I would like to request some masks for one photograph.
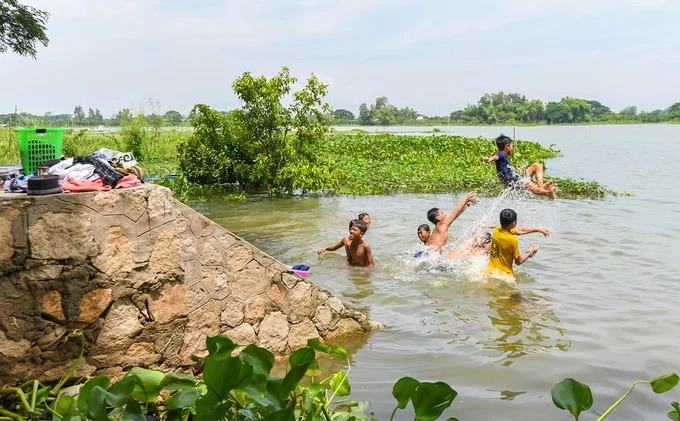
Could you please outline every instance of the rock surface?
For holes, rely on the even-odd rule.
[[[224,333],[240,344],[256,344],[281,355],[304,346],[309,338],[334,339],[367,331],[379,325],[314,284],[295,275],[289,268],[173,198],[167,188],[144,184],[138,188],[100,192],[35,196],[0,194],[0,385],[12,385],[27,379],[58,380],[68,371],[81,349],[81,337],[88,351],[78,370],[78,375],[121,373],[135,365],[168,370],[192,364],[191,354],[205,355],[205,336]]]

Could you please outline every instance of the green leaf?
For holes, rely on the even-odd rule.
[[[308,347],[304,347],[297,350],[292,353],[289,358],[290,369],[284,378],[281,388],[279,397],[280,401],[283,401],[293,389],[297,386],[309,367],[315,359],[315,354],[314,350]]]
[[[650,382],[652,389],[655,393],[660,394],[668,391],[674,388],[678,383],[680,379],[676,373],[671,373],[661,376],[660,376]]]
[[[206,339],[206,345],[210,356],[214,356],[225,353],[231,356],[231,352],[238,347],[231,339],[224,335],[219,335],[215,336],[208,336]]]
[[[348,396],[351,392],[351,386],[348,380],[348,375],[345,371],[341,371],[336,373],[331,377],[330,381],[330,385],[336,396]]]
[[[136,383],[135,379],[131,377],[125,377],[112,385],[109,389],[107,396],[107,400],[108,404],[115,408],[121,408],[130,398],[133,391],[135,387]]]
[[[165,406],[167,410],[172,410],[184,408],[194,405],[196,401],[201,394],[200,390],[194,389],[188,390],[182,390],[174,394],[171,398],[167,400]]]
[[[126,421],[148,421],[142,412],[142,409],[140,405],[136,400],[130,399],[127,404],[123,416],[123,420]]]
[[[413,378],[409,377],[403,377],[395,383],[393,387],[392,394],[397,400],[399,409],[404,409],[410,401],[412,396],[414,392],[421,383],[417,380]]]
[[[680,421],[680,404],[677,402],[672,402],[671,405],[673,406],[674,410],[668,413],[667,417],[673,421]]]
[[[133,398],[138,401],[147,403],[152,402],[157,398],[160,393],[161,388],[160,385],[165,376],[164,373],[158,371],[150,370],[138,367],[135,367],[126,373],[125,377],[132,377],[135,381],[135,387],[132,393]]]
[[[209,390],[213,391],[217,396],[219,400],[223,400],[232,390],[246,387],[252,378],[252,367],[243,363],[240,359],[229,356],[211,356],[205,359],[204,376],[204,381]]]
[[[193,375],[182,373],[172,372],[165,375],[159,386],[161,389],[174,390],[192,389],[196,387],[196,380]]]
[[[97,386],[104,389],[108,387],[110,380],[108,377],[102,376],[96,376],[87,381],[80,389],[77,400],[77,407],[80,412],[84,414],[88,414],[88,400],[92,389]]]
[[[551,394],[553,402],[558,408],[569,411],[574,417],[578,417],[582,411],[590,409],[593,403],[592,393],[590,387],[571,378],[567,378],[552,387]]]
[[[272,413],[261,419],[263,421],[295,421],[294,407],[291,406]]]
[[[75,414],[77,410],[75,403],[75,399],[71,396],[66,396],[63,395],[59,396],[54,404],[53,408],[56,413],[63,417],[69,414]]]
[[[348,353],[343,347],[339,346],[331,346],[325,343],[322,343],[319,338],[310,338],[307,342],[307,346],[315,350],[344,360],[348,359]]]
[[[430,383],[428,382],[422,382],[415,391],[412,396],[412,401],[416,417],[415,419],[419,421],[427,421],[436,420],[442,414],[444,410],[450,406],[458,393],[447,384],[443,382]]]
[[[269,376],[270,372],[274,365],[274,355],[268,350],[251,344],[244,348],[239,355],[239,359],[253,367],[253,373]]]
[[[94,386],[91,390],[88,397],[87,402],[87,410],[88,416],[96,421],[109,421],[108,414],[106,404],[106,391],[102,387],[98,386]]]

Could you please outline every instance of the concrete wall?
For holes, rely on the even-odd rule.
[[[82,331],[86,346],[85,358],[75,376],[90,374],[118,374],[134,365],[170,369],[191,364],[190,355],[205,353],[205,335],[226,334],[239,344],[255,343],[281,355],[304,345],[309,337],[329,339],[365,332],[377,326],[364,315],[344,304],[327,291],[299,277],[278,261],[173,198],[168,189],[151,184],[136,188],[101,192],[36,196],[17,194],[0,194],[0,385],[33,378],[54,382],[66,373],[81,351],[80,339],[73,334]]]

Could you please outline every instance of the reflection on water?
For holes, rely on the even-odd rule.
[[[488,318],[501,335],[490,341],[485,341],[483,344],[486,349],[499,351],[504,354],[503,363],[504,367],[511,364],[513,359],[526,355],[556,348],[562,351],[566,351],[571,347],[571,342],[565,338],[565,330],[560,326],[560,322],[548,301],[531,290],[521,291],[511,288],[505,285],[493,286],[487,289],[492,297],[488,302],[488,306],[492,313]]]

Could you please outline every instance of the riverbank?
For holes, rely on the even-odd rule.
[[[458,136],[440,132],[407,134],[348,132],[337,130],[328,135],[320,151],[332,165],[333,175],[331,183],[322,187],[322,191],[330,194],[375,195],[403,193],[451,193],[472,190],[491,195],[497,195],[501,189],[493,165],[484,164],[480,157],[494,153],[496,147],[490,138]],[[183,142],[191,136],[191,132],[171,130],[148,130],[136,133],[122,132],[105,133],[85,131],[67,132],[64,136],[63,152],[64,156],[87,155],[103,147],[123,151],[136,150],[135,156],[149,177],[160,179],[160,183],[170,187],[178,198],[186,200],[215,190],[215,186],[197,186],[181,177],[178,154]],[[560,150],[555,146],[544,147],[534,142],[518,140],[512,162],[519,171],[534,162],[544,163],[550,178],[549,160],[560,156]],[[596,182],[562,177],[553,179],[560,186],[559,197],[600,197],[617,194]],[[0,165],[13,164],[20,162],[15,133],[6,128],[0,132]],[[233,186],[217,186],[223,190],[233,190]],[[180,175],[176,178],[165,179],[169,175]],[[241,198],[244,192],[238,191]]]

